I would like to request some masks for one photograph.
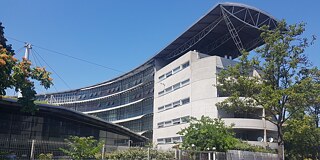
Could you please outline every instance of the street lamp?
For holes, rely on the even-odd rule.
[[[128,146],[130,149],[131,143],[133,143],[133,141],[129,139],[128,142]]]
[[[216,147],[212,147],[213,153],[213,160],[216,160],[215,155]]]

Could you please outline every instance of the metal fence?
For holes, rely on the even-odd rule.
[[[16,159],[37,159],[40,154],[43,153],[45,154],[50,153],[52,154],[54,159],[69,159],[59,148],[67,148],[67,143],[63,142],[50,141],[34,140],[18,140],[10,141],[7,139],[0,139],[0,153],[8,153],[16,155]],[[277,154],[266,153],[252,152],[245,151],[231,150],[227,152],[200,151],[196,151],[176,150],[175,153],[175,160],[277,160],[279,159]],[[102,148],[101,153],[111,152],[119,150],[124,150],[128,149],[128,146],[118,146],[104,145],[103,150]],[[142,148],[148,150],[148,154],[150,153],[148,148]],[[4,156],[0,157],[1,160]],[[146,156],[150,158],[150,155]]]
[[[11,155],[15,155],[17,159],[37,159],[40,154],[42,153],[46,154],[49,153],[53,155],[53,159],[68,159],[68,156],[61,151],[60,148],[64,148],[66,149],[68,147],[66,142],[51,141],[35,140],[13,140],[9,141],[8,139],[0,139],[0,160],[5,158],[6,156]],[[120,146],[104,145],[102,151],[101,149],[101,153],[111,152],[113,151],[120,150],[124,150],[130,148],[127,146]]]
[[[176,160],[277,160],[279,159],[277,154],[267,153],[253,152],[245,151],[231,150],[227,152],[223,152],[205,151],[191,151],[177,150],[175,156]]]

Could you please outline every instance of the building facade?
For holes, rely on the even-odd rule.
[[[269,144],[269,147],[275,148],[277,144],[273,143],[267,144],[268,140],[277,138],[277,128],[275,125],[261,117],[265,114],[263,109],[258,107],[255,108],[253,113],[229,113],[217,108],[215,104],[224,100],[228,96],[220,94],[216,86],[217,82],[217,75],[219,71],[237,62],[230,59],[217,56],[211,56],[200,53],[196,51],[190,51],[174,61],[157,71],[155,74],[154,107],[153,144],[156,144],[159,149],[170,149],[177,143],[182,142],[183,138],[182,136],[177,134],[178,131],[188,126],[188,120],[190,117],[201,118],[201,116],[207,116],[213,118],[220,118],[229,126],[234,123],[233,128],[237,138],[247,141],[252,144],[265,146]],[[254,71],[254,76],[258,76],[258,73]]]
[[[34,114],[27,113],[21,111],[21,105],[14,100],[2,98],[0,102],[0,153],[8,153],[13,151],[20,159],[29,159],[31,154],[30,153],[32,146],[33,148],[35,157],[42,153],[51,153],[55,156],[59,156],[64,155],[59,148],[65,148],[67,145],[63,141],[71,136],[87,137],[92,136],[97,140],[105,144],[106,151],[115,148],[123,146],[128,147],[129,143],[132,143],[129,145],[141,145],[147,141],[148,139],[123,127],[76,111],[67,109],[63,107],[59,107],[45,104],[37,105],[38,109]]]
[[[123,126],[151,139],[156,143],[171,137],[171,141],[180,140],[175,133],[176,129],[169,129],[167,133],[161,126],[165,126],[168,120],[172,124],[179,123],[179,127],[170,127],[177,128],[185,126],[188,124],[183,124],[188,116],[193,116],[208,115],[214,117],[218,117],[221,115],[213,105],[224,98],[218,96],[216,89],[212,85],[216,81],[213,76],[216,72],[217,66],[224,67],[214,61],[220,57],[227,57],[231,59],[237,58],[240,54],[242,49],[249,51],[263,44],[260,34],[259,28],[264,25],[268,25],[270,29],[276,28],[277,22],[271,15],[256,8],[242,4],[234,3],[222,3],[217,5],[171,43],[158,53],[146,62],[133,70],[121,76],[102,83],[74,90],[37,96],[39,100],[44,100],[52,104],[58,105],[86,113]],[[252,130],[252,132],[246,131],[242,132],[241,127],[248,128],[251,124],[251,120],[241,120],[229,119],[225,117],[226,123],[239,122],[239,130],[237,133],[239,137],[249,137],[246,139],[254,139],[258,136],[266,136],[267,129],[258,128],[259,131]],[[193,56],[208,57],[204,58],[193,59]],[[174,109],[166,110],[168,104]],[[194,106],[189,109],[185,110],[186,106]],[[251,128],[257,127],[255,122]],[[172,106],[178,105],[182,106],[176,108]],[[188,52],[196,50],[194,54]],[[207,62],[202,64],[200,61]],[[158,125],[160,123],[160,129]]]

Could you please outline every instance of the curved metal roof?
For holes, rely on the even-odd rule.
[[[191,50],[196,50],[202,53],[210,55],[225,56],[225,55],[232,56],[233,59],[240,55],[240,50],[250,51],[264,43],[260,37],[261,30],[260,32],[259,28],[264,25],[269,25],[270,29],[274,29],[277,25],[277,21],[274,17],[267,13],[254,7],[238,3],[219,3],[212,9],[172,42],[159,52],[147,61],[133,70],[111,80],[87,87],[81,88],[82,89],[93,88],[120,80],[130,76],[142,70],[156,59],[163,59],[170,62]]]
[[[228,55],[234,58],[240,55],[239,49],[244,49],[249,51],[263,44],[260,38],[260,32],[259,28],[264,25],[269,25],[271,29],[276,28],[277,20],[269,14],[256,8],[247,5],[236,3],[221,3],[217,5],[204,16],[201,18],[180,36],[157,54],[156,54],[155,58],[159,58],[173,59],[191,50],[195,50],[210,55],[220,55],[218,56]],[[241,43],[242,46],[237,47],[236,43]]]
[[[103,129],[109,132],[111,132],[123,135],[130,137],[130,139],[135,141],[136,142],[145,142],[149,139],[136,133],[127,128],[124,127],[117,124],[112,123],[96,117],[85,114],[84,113],[62,107],[46,104],[37,104],[38,109],[40,110],[36,112],[36,114],[49,113],[49,114],[57,117],[61,117],[69,119],[71,119],[80,123],[85,124]],[[19,111],[21,109],[21,105],[16,100],[8,98],[3,98],[0,102],[0,107],[4,107],[9,106],[10,109]]]

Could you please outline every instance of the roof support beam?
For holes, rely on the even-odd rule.
[[[169,60],[181,54],[182,54],[196,44],[201,40],[215,28],[219,25],[218,24],[224,19],[221,17],[220,17],[217,19],[193,37],[190,39],[185,43],[169,54],[168,53],[167,59]]]

